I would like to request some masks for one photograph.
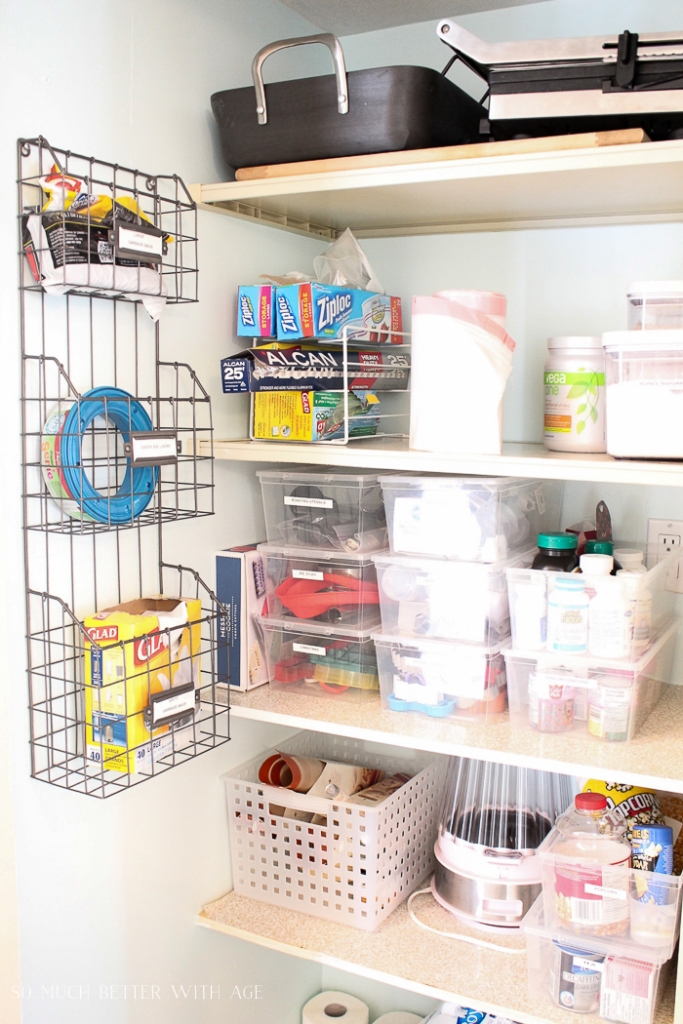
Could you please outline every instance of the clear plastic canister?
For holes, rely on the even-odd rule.
[[[671,281],[646,281],[632,282],[627,288],[628,308],[628,330],[665,329],[676,329],[683,328],[683,280]]]

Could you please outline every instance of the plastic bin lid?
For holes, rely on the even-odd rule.
[[[257,470],[256,475],[263,481],[279,484],[288,483],[308,483],[314,485],[344,485],[353,484],[357,485],[377,483],[379,479],[379,475],[377,471],[349,473],[342,469],[337,470],[331,467],[322,472],[316,468],[311,467],[311,469],[281,470]]]
[[[342,552],[335,549],[320,549],[279,545],[263,542],[257,545],[257,549],[262,555],[307,561],[319,561],[329,563],[351,564],[356,568],[373,565],[371,553],[364,553]]]
[[[655,329],[619,331],[605,332],[602,337],[602,344],[607,351],[638,350],[650,349],[654,352],[661,350],[679,350],[683,348],[683,329]]]
[[[337,625],[293,618],[281,618],[265,616],[257,616],[257,621],[261,628],[273,632],[277,631],[291,633],[301,637],[309,636],[313,639],[348,640],[364,643],[371,642],[373,638],[372,631],[365,631]]]
[[[430,638],[375,632],[371,634],[374,644],[408,647],[422,651],[427,650],[436,651],[440,649],[444,651],[455,648],[473,654],[478,654],[483,657],[492,657],[508,649],[511,642],[509,638],[501,641],[494,645],[488,646],[480,644],[437,638]]]
[[[664,281],[638,281],[629,283],[627,287],[627,296],[629,300],[640,298],[652,299],[663,298],[677,298],[683,300],[683,280],[668,280]]]
[[[439,566],[443,567],[443,572],[468,574],[470,573],[495,574],[509,568],[519,568],[524,561],[529,561],[529,567],[537,551],[536,545],[523,552],[517,552],[506,559],[491,563],[477,562],[470,562],[462,560],[444,558],[436,555],[422,555],[395,553],[388,550],[372,553],[371,558],[379,566],[396,566],[414,570],[418,572],[430,573],[439,570]]]
[[[500,490],[521,485],[532,486],[542,482],[535,478],[494,477],[474,476],[445,476],[441,474],[427,475],[396,475],[379,475],[379,482],[384,487],[400,489],[410,488],[425,489],[423,488],[450,489],[454,487]]]

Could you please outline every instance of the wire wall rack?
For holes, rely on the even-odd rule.
[[[170,564],[164,557],[163,532],[168,524],[214,513],[213,428],[210,398],[190,364],[162,359],[160,325],[166,306],[197,301],[197,209],[179,176],[150,174],[56,148],[40,137],[18,142],[18,198],[22,365],[23,506],[32,774],[37,779],[91,796],[109,797],[230,740],[229,705],[217,701],[216,682],[229,672],[224,606],[192,567]]]

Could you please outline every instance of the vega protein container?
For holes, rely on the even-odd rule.
[[[606,389],[607,453],[616,457],[662,459],[683,459],[683,330],[655,330],[609,332],[603,335],[606,363]]]
[[[544,369],[544,444],[549,450],[584,453],[601,453],[605,451],[605,357],[600,336],[560,336],[548,338],[548,356]]]

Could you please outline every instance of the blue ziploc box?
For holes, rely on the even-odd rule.
[[[345,326],[349,329],[348,337],[355,337],[374,343],[402,343],[402,314],[400,298],[339,286],[311,282],[280,287],[276,291],[276,328],[278,341],[314,338],[328,340],[341,339]]]
[[[256,286],[240,286],[238,290],[237,313],[237,336],[244,337],[275,338],[274,307],[276,287],[269,285]]]

